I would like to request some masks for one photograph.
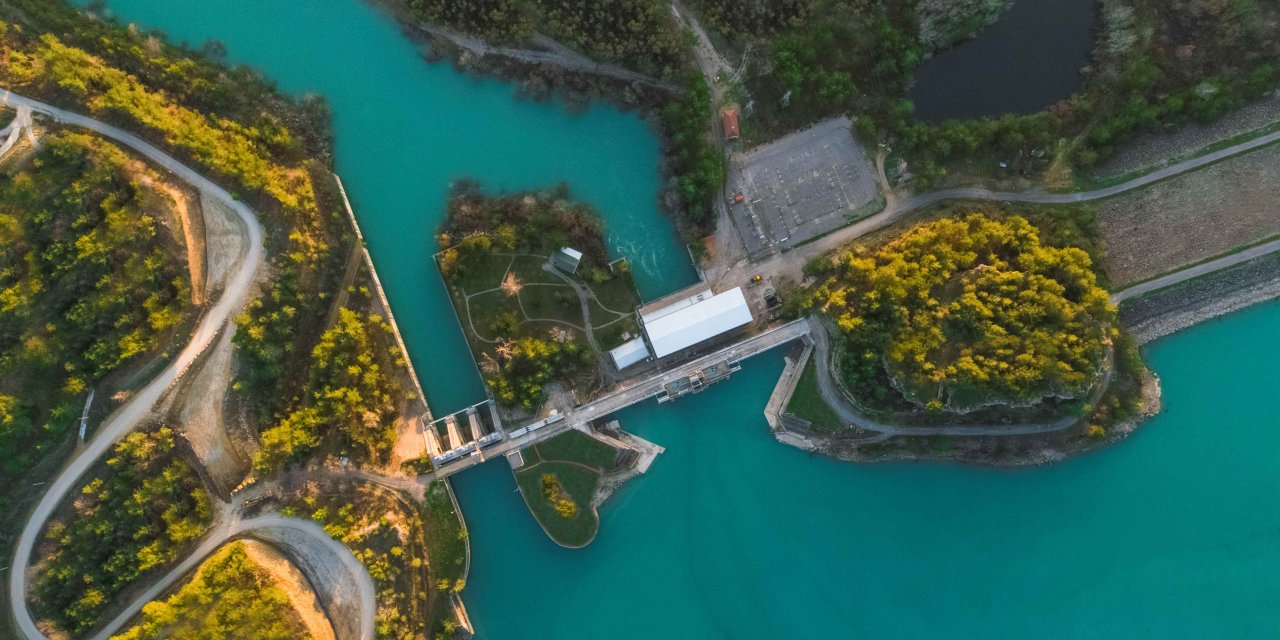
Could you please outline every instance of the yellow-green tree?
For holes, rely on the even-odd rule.
[[[1042,245],[1038,230],[1020,216],[997,221],[977,213],[958,220],[946,219],[919,225],[873,253],[849,251],[838,257],[832,271],[815,292],[816,305],[833,319],[845,341],[844,373],[850,386],[862,396],[876,401],[896,394],[920,408],[963,410],[994,404],[1032,404],[1047,397],[1076,398],[1087,392],[1098,376],[1106,350],[1107,332],[1115,314],[1104,290],[1099,287],[1089,257],[1082,249]]]

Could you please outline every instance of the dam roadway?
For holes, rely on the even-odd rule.
[[[432,472],[418,477],[425,482],[442,479],[491,459],[508,454],[550,439],[571,429],[578,428],[630,406],[661,395],[668,384],[690,376],[709,367],[724,363],[735,363],[808,335],[812,329],[807,319],[801,318],[744,339],[716,351],[633,382],[624,382],[616,389],[582,406],[576,407],[512,431],[506,438],[493,445],[481,449],[480,455],[468,454],[441,464]]]

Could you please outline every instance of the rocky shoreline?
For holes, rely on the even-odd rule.
[[[1139,343],[1143,344],[1195,325],[1256,304],[1280,298],[1280,253],[1273,253],[1125,303],[1120,310],[1121,321]]]
[[[864,436],[848,438],[803,434],[785,429],[773,432],[778,442],[809,452],[844,462],[867,463],[910,462],[955,462],[989,467],[1008,468],[1049,464],[1113,445],[1127,438],[1161,409],[1161,389],[1158,377],[1148,373],[1143,383],[1144,410],[1141,414],[1112,427],[1104,437],[1096,438],[1085,436],[1078,427],[1048,434],[1005,436],[895,436],[883,438],[868,438]]]

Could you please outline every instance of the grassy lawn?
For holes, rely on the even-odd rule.
[[[583,324],[580,300],[572,287],[565,285],[530,285],[522,288],[518,296],[529,319],[557,320],[579,326]]]
[[[786,413],[810,422],[815,429],[830,431],[838,430],[842,423],[835,411],[829,406],[823,398],[819,387],[814,361],[810,359],[803,372],[792,396],[786,408]]]
[[[602,348],[611,349],[623,344],[623,335],[627,333],[634,337],[639,334],[639,326],[633,317],[628,317],[601,327],[597,324],[595,334]],[[593,309],[593,320],[597,317]]]
[[[447,490],[442,482],[437,481],[432,483],[427,489],[422,509],[422,516],[426,527],[429,567],[434,580],[448,580],[452,582],[462,578],[465,569],[466,553],[466,533],[448,495]]]
[[[603,474],[617,467],[617,451],[578,431],[570,431],[546,442],[524,450],[526,466],[515,472],[517,482],[531,512],[555,542],[570,547],[582,547],[592,540],[599,529],[599,519],[590,503]],[[552,475],[577,507],[574,517],[566,518],[558,513],[551,501],[543,495],[543,475]]]
[[[467,304],[459,301],[459,312],[465,314],[469,303],[471,321],[474,323],[475,330],[483,339],[490,340],[497,338],[497,334],[491,326],[495,319],[505,314],[512,314],[517,322],[522,319],[519,303],[516,298],[501,291],[495,291],[472,296]],[[473,345],[478,353],[491,346],[486,343],[478,343],[470,333],[470,325],[464,316],[462,325],[467,328],[468,338],[472,339]]]
[[[16,115],[16,111],[7,107],[0,107],[0,129],[6,128]]]
[[[603,472],[612,471],[616,466],[617,450],[579,431],[571,430],[563,434],[535,446],[539,458],[544,461],[573,462],[593,467]]]
[[[588,284],[589,288],[593,291],[596,297],[603,306],[614,312],[629,314],[641,303],[630,273],[622,273],[599,284]]]
[[[545,462],[532,467],[527,467],[516,473],[517,481],[531,511],[554,541],[567,547],[583,547],[593,539],[599,528],[598,516],[589,505],[600,477],[598,473],[584,468],[564,463]],[[573,518],[565,519],[558,514],[551,502],[543,497],[542,478],[544,474],[553,474],[565,491],[578,506],[576,514]]]

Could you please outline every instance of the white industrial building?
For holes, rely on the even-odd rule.
[[[639,315],[654,357],[661,358],[751,323],[753,319],[751,311],[741,288],[735,288],[715,295],[704,285],[674,294],[640,309]]]
[[[651,356],[650,352],[642,337],[638,337],[610,350],[610,355],[616,367],[620,370],[642,361]]]

